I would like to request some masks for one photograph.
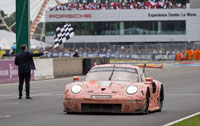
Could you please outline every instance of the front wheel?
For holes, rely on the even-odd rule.
[[[160,93],[160,98],[159,111],[162,111],[164,98],[164,90],[163,86],[161,86]]]

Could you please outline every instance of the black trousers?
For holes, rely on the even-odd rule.
[[[30,92],[30,79],[31,75],[30,77],[31,73],[32,72],[25,72],[27,73],[23,73],[19,74],[19,84],[18,88],[19,92],[19,96],[22,96],[23,95],[22,90],[23,92],[23,87],[24,81],[25,79],[25,82],[26,86],[25,84],[26,90],[26,96],[29,96]]]

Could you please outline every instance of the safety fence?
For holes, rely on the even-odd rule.
[[[122,53],[79,53],[79,56],[82,57],[99,57],[103,58],[104,57],[109,58],[120,59],[124,59],[141,60],[175,60],[176,58],[176,54],[165,54],[167,53],[163,54],[138,54]],[[41,57],[49,57],[53,58],[62,57],[73,57],[74,53],[66,52],[49,52],[49,53]]]

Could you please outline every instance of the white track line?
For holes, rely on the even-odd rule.
[[[31,96],[63,96],[64,98],[64,93],[62,94],[57,94],[45,93],[37,93],[39,94],[34,94]]]
[[[20,103],[0,103],[0,107],[2,105],[16,105]]]
[[[63,96],[64,98],[64,93],[60,93],[50,92],[46,92],[44,93],[34,93],[30,95],[33,96]],[[0,94],[0,97],[14,97],[17,95],[14,94],[10,95]]]
[[[0,116],[0,118],[10,118],[12,116],[9,115],[5,115],[7,116]]]
[[[67,77],[65,78],[58,78],[54,79],[40,80],[34,80],[29,83],[34,84],[36,84],[40,82],[46,83],[45,82],[50,82],[62,80],[72,80],[73,77]],[[0,88],[2,86],[6,86],[17,85],[18,83],[19,82],[15,82],[13,83],[6,83],[0,84]],[[81,77],[81,76],[80,75],[80,77]],[[47,84],[48,84],[49,83],[47,83]]]
[[[179,122],[187,119],[200,114],[200,112],[198,112],[194,114],[188,116],[175,121],[169,123],[162,126],[169,126]]]

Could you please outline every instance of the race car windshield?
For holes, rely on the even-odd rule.
[[[119,67],[115,67],[114,73],[113,71],[113,67],[105,67],[103,68],[95,68],[91,70],[90,71],[87,75],[85,80],[88,81],[130,81],[137,82],[139,81],[137,73],[137,70],[135,69],[125,68]],[[110,75],[112,74],[112,76],[110,79]]]

